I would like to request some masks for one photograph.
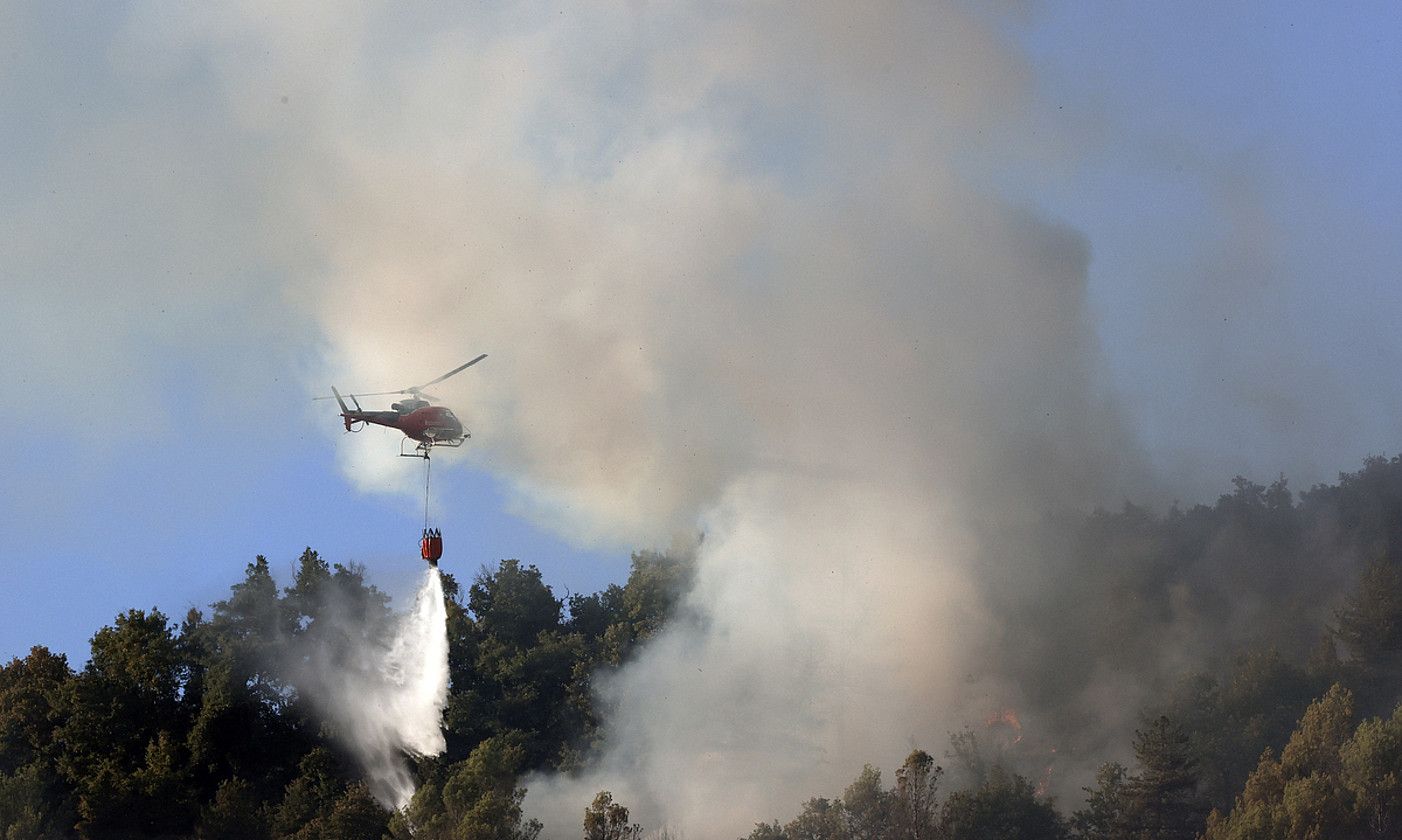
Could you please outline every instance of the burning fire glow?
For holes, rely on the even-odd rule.
[[[985,726],[990,730],[1000,726],[1006,727],[1016,734],[1011,743],[1016,744],[1020,742],[1023,736],[1021,722],[1015,710],[1009,708],[989,715],[985,721]]]

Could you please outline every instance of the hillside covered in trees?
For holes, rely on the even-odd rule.
[[[1146,688],[1128,765],[1085,754],[1079,760],[1103,765],[1080,801],[1052,799],[1042,771],[1049,758],[1021,740],[1000,739],[989,720],[911,753],[887,785],[879,768],[867,766],[845,791],[821,791],[788,814],[756,814],[752,840],[847,838],[1194,838],[1384,838],[1402,833],[1402,461],[1374,458],[1355,472],[1295,497],[1282,479],[1268,486],[1241,479],[1214,504],[1156,514],[1133,505],[1061,519],[1046,563],[1070,571],[1057,594],[1075,604],[1074,616],[1020,607],[1030,627],[1042,622],[1047,641],[1041,659],[1018,664],[1048,727],[1068,736],[1087,726],[1076,700],[1085,673],[1109,666],[1137,676]],[[381,838],[531,838],[541,834],[521,809],[527,772],[585,767],[607,736],[607,710],[591,687],[673,619],[692,575],[692,560],[645,552],[636,554],[626,584],[558,599],[535,567],[510,559],[480,573],[465,588],[447,574],[450,693],[443,719],[448,751],[414,765],[421,785],[406,813],[390,814],[372,798],[353,760],[303,697],[275,649],[298,637],[320,637],[331,654],[362,642],[325,616],[350,605],[367,635],[389,619],[388,599],[356,567],[330,563],[308,548],[289,587],[278,587],[264,558],[254,560],[224,600],[176,620],[156,610],[128,610],[92,636],[90,659],[80,668],[40,646],[0,667],[0,837]],[[577,837],[632,838],[664,827],[634,825],[625,804],[604,792],[581,808]],[[1187,667],[1171,668],[1157,652],[1171,635]]]
[[[361,611],[366,634],[388,619],[387,596],[365,581],[361,569],[328,563],[310,548],[301,555],[293,584],[280,592],[263,557],[248,565],[243,579],[205,615],[193,610],[178,623],[156,610],[129,610],[93,636],[89,663],[75,673],[65,658],[40,647],[0,669],[0,822],[5,840],[40,837],[373,838],[408,835],[409,821],[377,805],[349,757],[284,675],[274,648],[297,636],[344,632],[345,623],[320,624],[327,611],[350,604]],[[417,766],[422,786],[409,814],[418,837],[529,837],[530,824],[521,824],[519,774],[534,768],[572,766],[595,738],[599,719],[589,686],[593,675],[622,663],[632,647],[659,628],[688,579],[689,564],[653,553],[638,553],[627,584],[557,600],[535,567],[508,560],[478,575],[465,592],[445,573],[452,691],[443,719],[448,751]],[[350,637],[331,640],[331,650],[368,641]]]
[[[1144,699],[1130,745],[1131,765],[1106,760],[1076,800],[1051,798],[1047,781],[1063,756],[995,715],[953,735],[940,760],[919,748],[896,770],[894,787],[885,788],[879,770],[868,766],[842,794],[795,804],[797,815],[758,823],[749,840],[868,838],[1077,838],[1081,840],[1282,840],[1402,837],[1402,458],[1370,458],[1362,469],[1294,497],[1283,478],[1264,486],[1239,477],[1217,503],[1155,514],[1135,505],[1055,522],[1047,528],[1048,592],[1032,602],[1007,601],[1017,632],[1006,652],[1052,739],[1094,744],[1096,709],[1080,702],[1094,673],[1132,675]]]

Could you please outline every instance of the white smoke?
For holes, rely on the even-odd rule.
[[[440,387],[475,435],[466,457],[511,485],[518,509],[577,542],[664,546],[678,533],[706,532],[687,614],[601,690],[610,708],[608,754],[581,779],[531,779],[527,805],[562,830],[606,786],[649,824],[669,823],[692,837],[731,837],[815,794],[842,788],[864,761],[893,766],[912,745],[938,750],[948,730],[1001,706],[1018,688],[985,654],[1017,621],[985,608],[987,589],[1034,589],[1043,568],[1023,537],[1049,507],[1115,502],[1145,486],[1139,448],[1106,390],[1088,298],[1089,245],[1078,232],[1008,197],[1008,174],[1070,159],[1044,121],[1035,71],[997,13],[959,3],[752,3],[724,5],[540,2],[483,10],[467,20],[392,4],[299,6],[295,13],[229,6],[181,17],[160,6],[132,29],[186,48],[225,87],[227,117],[265,156],[267,246],[298,280],[287,298],[317,320],[329,367],[313,379],[390,388],[421,381],[485,351],[491,361]],[[369,487],[386,484],[379,457],[347,471]],[[1133,703],[1110,689],[1098,702],[1121,710]],[[370,723],[370,743],[398,739]]]
[[[774,473],[739,482],[710,516],[695,587],[678,619],[600,692],[613,711],[606,755],[596,768],[582,776],[528,777],[528,807],[561,836],[578,819],[579,803],[608,788],[647,826],[668,825],[696,838],[743,835],[756,821],[785,816],[809,796],[841,790],[865,762],[902,757],[916,744],[933,748],[956,718],[949,704],[962,701],[967,662],[959,647],[988,625],[966,576],[958,569],[957,535],[947,534],[925,501],[877,484],[835,481],[815,488],[811,481]]]
[[[329,280],[307,290],[333,351],[330,381],[409,384],[487,351],[489,362],[442,385],[475,436],[466,456],[512,482],[520,509],[572,539],[654,546],[705,529],[690,620],[666,632],[602,691],[609,709],[607,755],[578,779],[528,779],[527,808],[563,833],[600,788],[610,788],[648,825],[668,824],[693,837],[732,837],[817,792],[840,789],[866,761],[892,766],[915,744],[937,750],[949,731],[1005,699],[979,652],[1000,627],[979,606],[983,578],[1017,574],[1018,560],[1002,557],[992,573],[978,565],[980,536],[1035,522],[1048,498],[1070,506],[1098,501],[1135,472],[1134,449],[1100,388],[1086,301],[1087,245],[1080,236],[962,177],[951,163],[980,132],[997,130],[1025,92],[1021,62],[982,21],[957,6],[872,8],[854,24],[846,6],[817,4],[792,17],[748,5],[711,17],[600,6],[504,33],[484,47],[477,32],[441,31],[429,52],[403,56],[392,79],[393,120],[359,109],[312,124],[325,161],[291,176],[305,205],[303,239],[322,248]],[[622,51],[574,36],[593,27],[634,34]],[[633,89],[612,76],[631,61],[650,68]],[[793,61],[807,68],[807,83],[790,85]],[[770,113],[794,115],[782,130]]]
[[[330,633],[323,627],[318,638],[353,638],[348,650],[337,650],[333,656],[320,640],[297,652],[301,671],[295,677],[298,687],[335,726],[337,734],[358,759],[374,797],[388,808],[401,809],[408,805],[417,785],[405,762],[405,754],[421,757],[440,754],[447,747],[440,722],[448,691],[448,648],[444,595],[438,569],[429,569],[418,587],[411,610],[398,616],[386,635],[368,634],[333,603],[327,614],[316,620],[334,625]]]

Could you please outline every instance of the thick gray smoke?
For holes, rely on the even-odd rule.
[[[427,756],[443,753],[446,745],[440,722],[448,691],[448,648],[444,595],[438,570],[429,568],[418,586],[412,607],[382,627],[355,604],[341,603],[334,598],[324,605],[312,631],[293,640],[289,652],[289,675],[299,691],[331,722],[338,737],[356,757],[375,798],[388,808],[404,809],[417,787],[404,755]]]
[[[997,576],[1016,576],[1013,558],[984,558],[980,541],[989,531],[1031,528],[1047,504],[1090,505],[1136,476],[1136,452],[1101,387],[1086,303],[1087,244],[1075,232],[967,182],[946,163],[973,134],[1011,117],[994,104],[1022,97],[1022,69],[980,22],[953,9],[870,15],[854,44],[845,13],[817,14],[776,27],[762,20],[670,21],[621,15],[609,25],[666,26],[630,46],[666,85],[619,92],[604,148],[582,148],[560,126],[609,79],[577,77],[580,45],[553,29],[482,52],[450,40],[431,61],[405,68],[409,91],[455,89],[457,99],[402,102],[406,130],[386,140],[349,131],[317,230],[339,281],[321,297],[325,326],[348,371],[337,381],[391,382],[452,365],[463,353],[491,352],[491,368],[450,382],[475,436],[471,457],[515,481],[523,509],[569,536],[664,545],[675,532],[706,530],[688,621],[669,631],[603,690],[611,706],[608,755],[583,778],[529,778],[527,807],[556,831],[570,831],[595,790],[608,787],[648,825],[668,824],[692,837],[731,837],[817,792],[838,789],[868,760],[892,766],[915,744],[938,749],[948,731],[1007,702],[1000,676],[980,656],[1001,625],[981,607],[982,561],[999,563]],[[811,112],[810,136],[760,146],[771,112]],[[405,358],[385,360],[366,333],[417,336]],[[494,132],[548,133],[522,155],[504,156]],[[813,73],[812,89],[776,86],[799,55]],[[890,75],[867,65],[880,44]]]
[[[475,435],[465,459],[510,483],[518,509],[576,542],[646,547],[705,530],[687,613],[601,690],[610,706],[608,753],[582,778],[531,778],[527,807],[566,833],[596,790],[608,787],[648,825],[669,824],[691,837],[732,837],[814,795],[839,790],[866,761],[892,767],[913,745],[938,750],[947,733],[1023,698],[1000,653],[1028,626],[1002,608],[1032,601],[1046,575],[1034,538],[1046,514],[1151,493],[1142,454],[1107,386],[1087,291],[1091,246],[1078,232],[999,187],[1006,173],[1061,160],[1063,134],[1039,135],[1037,75],[998,21],[954,3],[667,5],[538,3],[461,20],[413,17],[398,5],[269,14],[229,7],[172,21],[162,11],[134,30],[184,45],[225,86],[227,118],[268,155],[267,243],[299,280],[287,298],[320,324],[329,362],[314,381],[404,384],[488,351],[490,364],[442,386]],[[1123,734],[1140,699],[1132,680],[1104,673],[1083,690],[1097,727]],[[383,438],[360,436],[345,468],[367,487],[384,488]]]

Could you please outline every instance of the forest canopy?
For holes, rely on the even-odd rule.
[[[1061,535],[1046,561],[1071,571],[1062,586],[1078,609],[1046,618],[1043,661],[1020,664],[1050,727],[1072,732],[1081,724],[1074,698],[1084,669],[1114,666],[1139,675],[1150,689],[1131,742],[1119,745],[1129,764],[1078,756],[1101,767],[1078,801],[1053,798],[1044,776],[1058,757],[999,739],[992,719],[912,751],[887,782],[880,769],[868,765],[844,791],[819,791],[788,814],[756,814],[752,838],[1210,838],[1396,837],[1402,824],[1402,459],[1371,458],[1359,470],[1295,496],[1282,478],[1264,486],[1239,477],[1214,504],[1156,513],[1134,505],[1064,517],[1048,525]],[[388,599],[356,565],[329,562],[308,547],[289,586],[278,586],[264,557],[254,559],[223,600],[175,619],[156,609],[129,609],[95,632],[82,667],[40,646],[0,667],[0,822],[5,840],[42,837],[369,838],[537,837],[542,828],[523,813],[523,777],[534,771],[570,772],[588,765],[609,736],[609,710],[594,686],[682,614],[695,563],[688,557],[636,552],[627,582],[593,593],[558,597],[535,566],[510,558],[480,572],[465,586],[445,573],[450,689],[443,720],[447,752],[413,763],[420,789],[405,812],[392,814],[377,803],[333,727],[314,712],[275,649],[290,639],[332,631],[322,619],[331,604],[355,606],[368,633],[392,614]],[[603,790],[578,807],[584,837],[626,838],[666,827],[637,825],[626,803]],[[1166,628],[1183,621],[1212,642],[1175,672],[1155,655]]]

